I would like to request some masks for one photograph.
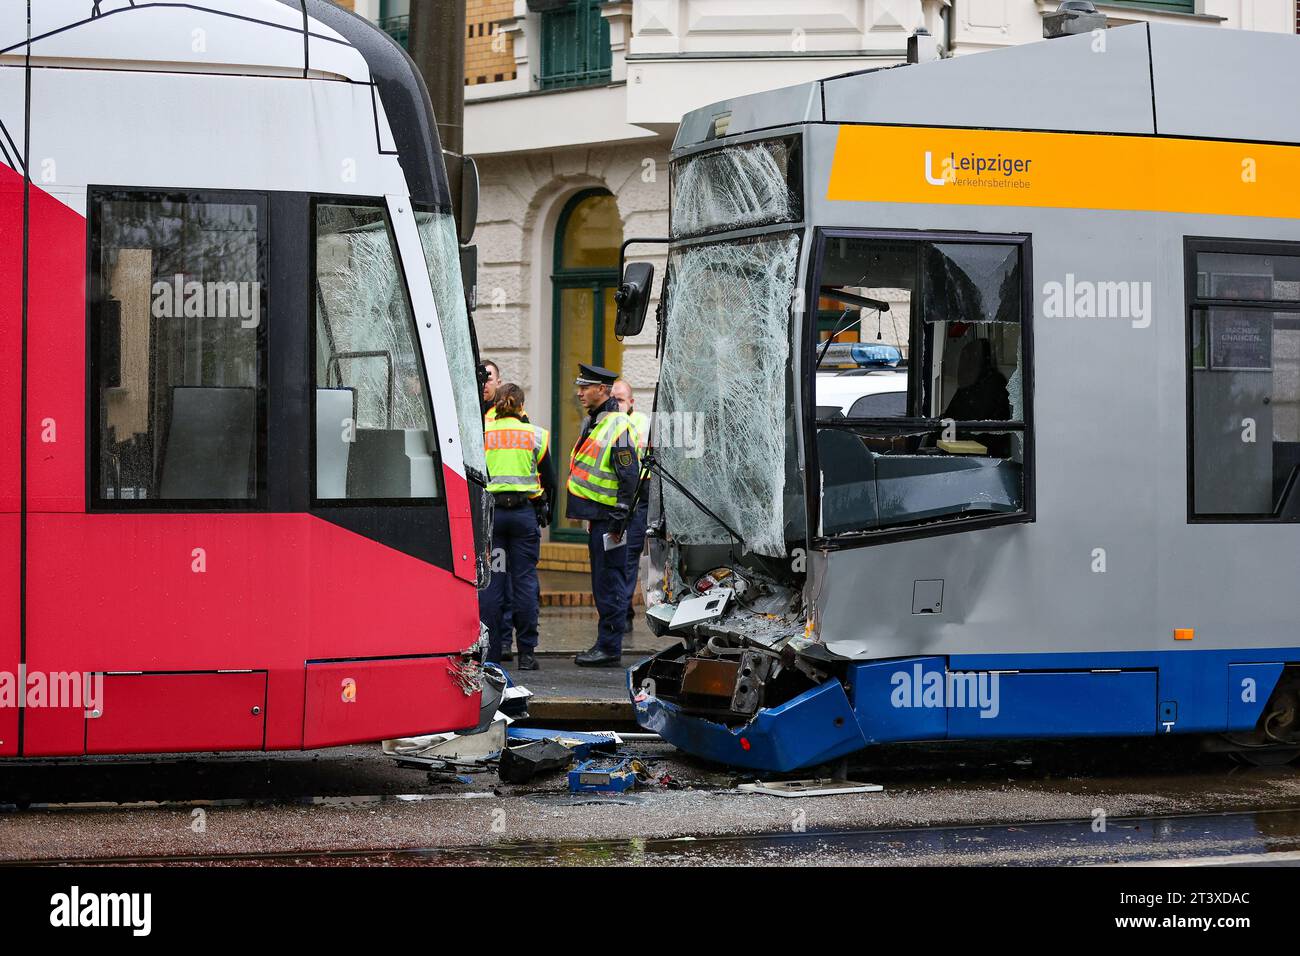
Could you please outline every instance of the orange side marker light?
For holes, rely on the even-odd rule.
[[[1190,628],[1179,628],[1174,630],[1174,639],[1178,641],[1190,641],[1194,639],[1194,629]]]

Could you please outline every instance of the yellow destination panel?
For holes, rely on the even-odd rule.
[[[827,194],[827,200],[1104,209],[1300,218],[1300,147],[1157,137],[875,126],[840,126]]]

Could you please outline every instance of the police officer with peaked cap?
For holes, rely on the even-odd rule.
[[[578,398],[589,414],[570,458],[566,517],[588,522],[592,590],[599,617],[596,645],[574,657],[578,666],[621,667],[622,643],[633,585],[628,579],[627,528],[639,478],[640,464],[636,429],[610,393],[618,373],[581,362],[576,383]],[[607,535],[611,546],[606,548]]]

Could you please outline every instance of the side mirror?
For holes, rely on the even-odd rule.
[[[626,266],[621,284],[614,297],[617,305],[617,315],[615,325],[615,334],[620,338],[638,335],[643,328],[651,295],[651,290],[654,274],[654,266],[649,263],[632,263]]]
[[[459,240],[461,245],[470,245],[475,232],[480,200],[480,178],[475,159],[466,155],[462,160],[461,181],[461,216],[459,224]]]

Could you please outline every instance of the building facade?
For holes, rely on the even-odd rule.
[[[1054,0],[649,0],[467,0],[465,150],[478,160],[483,187],[478,227],[480,304],[476,319],[482,353],[499,363],[504,378],[525,387],[531,418],[553,430],[557,450],[571,447],[582,417],[571,385],[577,361],[591,361],[621,370],[633,387],[640,407],[648,411],[657,374],[653,321],[641,336],[621,342],[612,335],[619,247],[626,239],[667,236],[669,195],[668,157],[677,122],[684,113],[719,99],[905,61],[907,38],[920,27],[930,31],[945,56],[964,55],[1042,39],[1042,18],[1059,6]],[[1120,0],[1097,4],[1112,26],[1145,20],[1200,24],[1210,28],[1295,32],[1300,21],[1298,0]],[[403,39],[411,0],[344,0]],[[648,245],[629,248],[629,255],[664,267],[663,247]],[[578,530],[560,521],[553,534],[561,540]]]

